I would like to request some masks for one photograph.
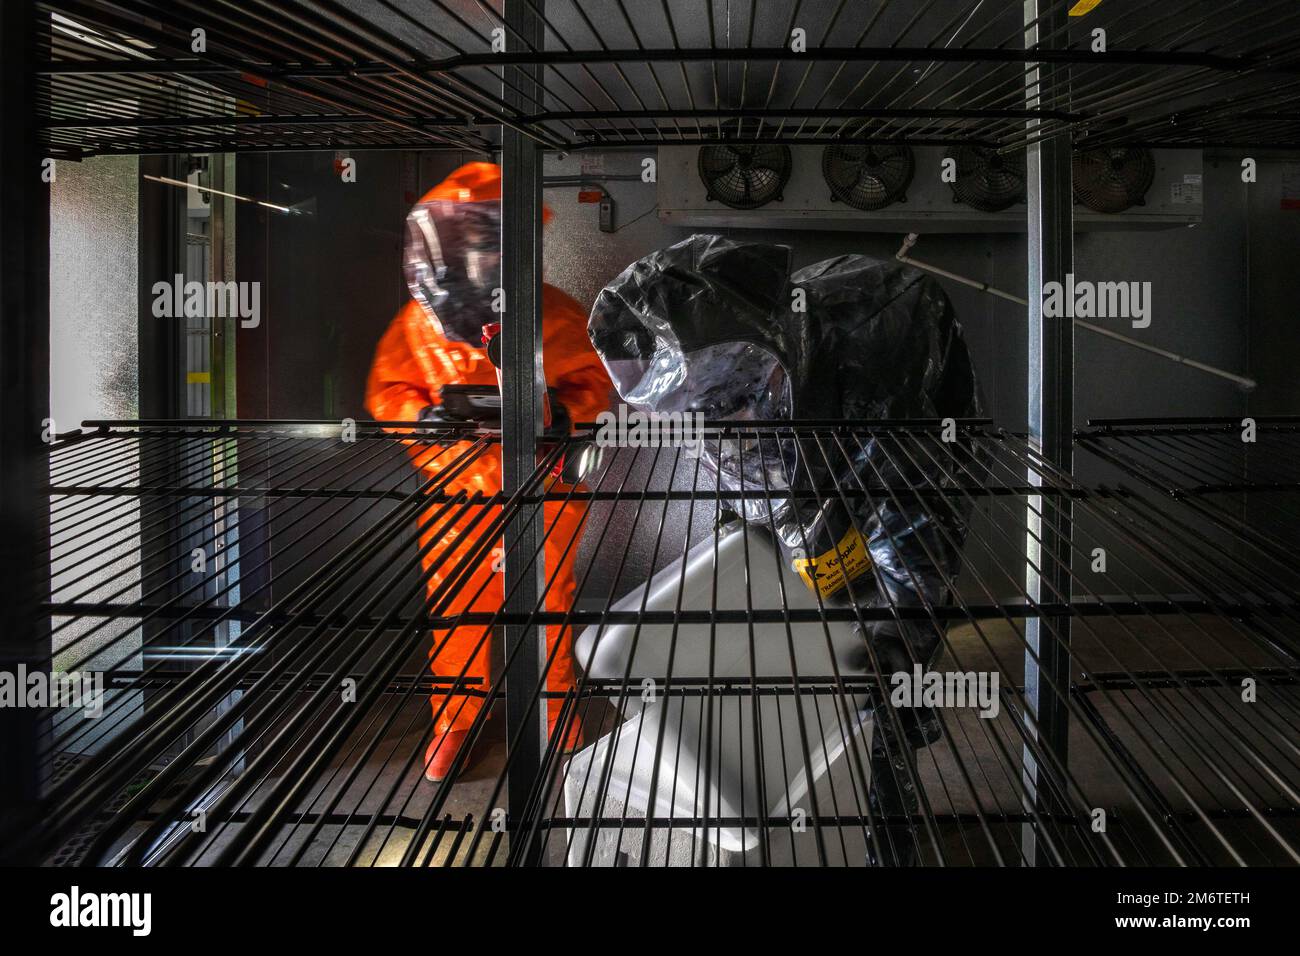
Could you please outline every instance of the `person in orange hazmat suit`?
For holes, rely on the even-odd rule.
[[[492,310],[492,295],[499,282],[500,170],[494,163],[472,162],[458,169],[415,204],[407,220],[404,271],[413,296],[394,318],[378,345],[367,384],[366,407],[377,421],[437,421],[441,414],[440,388],[446,385],[497,385],[496,369],[483,348],[483,329],[501,317]],[[587,337],[587,312],[560,289],[542,285],[542,339],[544,374],[551,402],[560,401],[571,422],[591,421],[607,407],[612,383]],[[575,587],[573,567],[583,523],[583,508],[576,502],[548,501],[544,506],[546,536],[544,556],[548,581],[547,610],[566,611],[571,605]],[[425,756],[425,775],[433,781],[445,778],[484,702],[480,696],[439,694],[431,697],[436,727]],[[439,677],[477,679],[484,690],[489,684],[489,643],[483,625],[465,626],[434,632],[430,667]],[[448,526],[451,509],[436,517],[432,506],[422,520],[421,547],[440,537],[422,556],[430,598],[454,572],[466,547],[456,547],[463,535],[477,536],[496,512],[469,530],[474,508]],[[500,609],[503,599],[502,579],[489,556],[459,585],[445,607],[445,615]],[[479,492],[489,496],[501,490],[500,447],[495,444],[442,488],[449,494]],[[566,691],[574,685],[570,629],[547,626],[547,646],[553,654],[547,680],[550,691]],[[444,467],[469,445],[463,442],[441,455],[430,454],[429,445],[410,444],[413,461],[431,474]],[[565,739],[566,751],[581,743],[581,727],[574,721]],[[562,701],[550,698],[548,715],[553,731]]]

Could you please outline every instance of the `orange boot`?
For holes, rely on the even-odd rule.
[[[435,735],[426,749],[424,771],[426,779],[432,782],[439,782],[446,778],[450,772],[453,763],[463,747],[466,746],[469,735],[468,731],[453,731]]]

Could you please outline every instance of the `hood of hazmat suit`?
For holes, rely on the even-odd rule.
[[[598,295],[587,331],[624,403],[646,412],[702,412],[707,419],[764,420],[959,418],[981,416],[982,402],[972,363],[949,300],[936,281],[903,264],[854,254],[831,258],[792,272],[788,247],[697,234],[633,263]],[[704,462],[724,489],[750,492],[817,491],[817,498],[784,496],[738,498],[729,505],[748,521],[771,531],[794,570],[826,600],[884,605],[883,587],[895,604],[920,604],[918,591],[937,604],[946,601],[946,585],[957,573],[968,511],[955,496],[919,496],[895,489],[951,483],[970,460],[967,446],[884,436],[868,440],[823,431],[797,440],[789,431],[758,428],[746,438],[704,441]]]
[[[499,167],[489,162],[471,162],[460,167],[413,206],[406,220],[403,265],[407,285],[413,300],[421,304],[445,339],[480,346],[483,326],[499,321],[500,313],[493,310],[493,298],[500,285],[500,209],[501,181]],[[543,219],[548,220],[551,212],[544,208]]]

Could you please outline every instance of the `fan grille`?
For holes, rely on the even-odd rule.
[[[760,207],[775,199],[779,200],[790,175],[792,163],[790,149],[783,145],[735,146],[723,144],[703,146],[698,155],[699,174],[706,187],[708,200],[717,200],[732,208],[751,209]]]
[[[914,174],[914,161],[912,151],[907,146],[831,145],[823,151],[822,170],[833,199],[865,211],[875,211],[906,200],[906,192]]]
[[[1094,211],[1104,213],[1120,213],[1135,205],[1143,204],[1145,195],[1154,180],[1154,161],[1150,151],[1140,147],[1107,147],[1075,153],[1072,160],[1075,201]]]
[[[955,200],[985,212],[998,212],[1025,201],[1026,175],[1025,155],[1020,151],[1001,154],[990,148],[964,145],[956,153],[956,180],[951,184]]]

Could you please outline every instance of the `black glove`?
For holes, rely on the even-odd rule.
[[[430,405],[421,410],[418,417],[418,421],[423,424],[440,424],[463,423],[465,419],[448,414],[442,405]]]

